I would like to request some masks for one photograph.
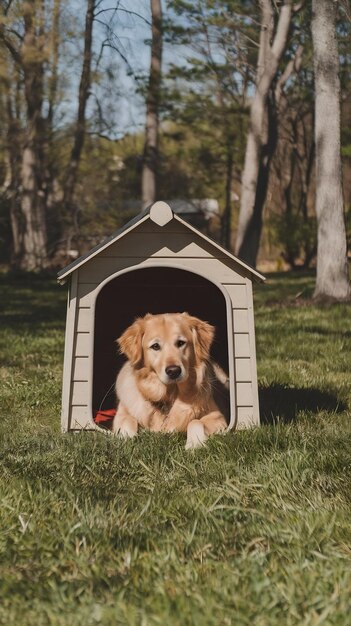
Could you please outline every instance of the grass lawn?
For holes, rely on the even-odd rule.
[[[204,449],[186,453],[182,436],[145,433],[126,444],[100,433],[61,435],[59,425],[66,291],[50,279],[0,277],[1,324],[0,329],[1,422],[0,427],[0,624],[23,626],[44,625],[208,626],[349,625],[351,621],[351,476],[350,419],[351,397],[351,306],[316,307],[309,302],[314,279],[307,275],[271,275],[267,285],[256,287],[256,324],[262,427],[213,438]]]

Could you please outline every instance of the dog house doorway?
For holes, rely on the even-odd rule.
[[[128,271],[112,279],[103,286],[97,297],[95,305],[94,335],[93,384],[92,402],[93,416],[99,411],[104,411],[115,408],[116,402],[114,387],[116,376],[125,361],[124,357],[118,353],[116,340],[135,319],[146,314],[173,313],[185,311],[210,323],[217,329],[211,351],[211,358],[215,361],[233,378],[234,374],[228,349],[228,311],[226,299],[221,289],[211,281],[193,272],[184,269],[157,266]]]

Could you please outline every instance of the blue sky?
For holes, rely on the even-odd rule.
[[[150,47],[144,42],[151,36],[149,0],[126,0],[119,2],[115,0],[102,0],[98,9],[103,9],[94,24],[93,38],[94,46],[94,69],[100,54],[102,44],[106,38],[106,29],[103,24],[114,14],[109,10],[118,4],[119,9],[113,24],[113,42],[121,53],[106,46],[98,64],[100,86],[94,85],[88,103],[88,116],[97,106],[97,100],[113,125],[112,136],[117,137],[142,128],[144,124],[144,104],[142,98],[136,95],[136,80],[128,71],[128,67],[122,57],[126,58],[135,76],[146,77],[149,71],[150,57]],[[76,114],[78,89],[83,55],[83,34],[85,18],[86,0],[67,0],[63,3],[62,18],[63,43],[61,50],[61,65],[62,87],[65,98],[57,113],[57,125],[61,126],[74,119]],[[77,33],[82,35],[77,39]]]
[[[151,26],[150,0],[100,0],[97,9],[98,14],[94,24],[93,40],[94,44],[94,65],[99,57],[102,44],[106,38],[106,28],[104,24],[113,16],[113,42],[120,51],[105,46],[98,65],[100,77],[100,85],[94,84],[88,103],[87,117],[91,117],[92,113],[97,110],[98,102],[110,124],[110,128],[103,131],[112,138],[117,138],[126,134],[143,130],[145,118],[145,103],[136,90],[138,79],[146,79],[149,74]],[[63,0],[64,39],[61,64],[65,64],[63,73],[64,77],[66,98],[58,112],[58,126],[62,126],[75,119],[77,107],[77,98],[83,53],[83,36],[86,6],[86,0]],[[180,46],[175,57],[174,47],[163,43],[163,71],[171,62],[180,61],[185,50]],[[163,0],[164,15],[166,12],[166,2]],[[118,12],[114,14],[113,9],[118,5]],[[105,81],[105,78],[109,73],[111,77]],[[77,40],[77,33],[82,34]],[[133,70],[132,76],[129,69]]]

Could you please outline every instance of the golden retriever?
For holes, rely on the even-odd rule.
[[[136,436],[139,426],[153,431],[172,432],[187,432],[186,449],[194,448],[203,444],[209,435],[223,431],[227,426],[227,422],[214,397],[214,389],[219,384],[228,389],[228,378],[217,364],[210,362],[209,354],[214,335],[214,326],[186,313],[168,313],[156,315],[147,314],[145,317],[136,319],[117,340],[120,350],[128,359],[118,374],[116,382],[116,392],[119,402],[112,428],[113,433],[126,438]]]

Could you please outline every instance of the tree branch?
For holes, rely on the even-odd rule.
[[[279,62],[285,48],[291,21],[292,7],[292,0],[286,0],[280,11],[276,32],[273,43],[271,49],[272,53]]]
[[[271,0],[260,0],[260,4],[262,15],[261,27],[260,31],[259,52],[257,64],[256,83],[258,85],[265,70],[269,51],[273,34],[274,18],[273,10]]]
[[[119,7],[110,7],[112,8],[102,9],[94,14],[96,17],[102,14],[112,11],[115,13],[119,12],[124,13],[137,17],[146,24],[150,27],[151,26],[151,22],[146,18],[140,14],[134,11],[129,10]]]
[[[302,59],[304,47],[301,45],[299,45],[295,53],[294,57],[290,60],[286,66],[284,71],[277,82],[275,90],[275,99],[278,106],[280,101],[283,94],[283,89],[285,85],[289,79],[294,73],[298,73],[301,68],[302,63]]]
[[[5,34],[3,25],[0,25],[0,41],[3,41],[4,44],[10,53],[13,59],[18,65],[22,65],[22,59],[21,55],[9,38]]]

